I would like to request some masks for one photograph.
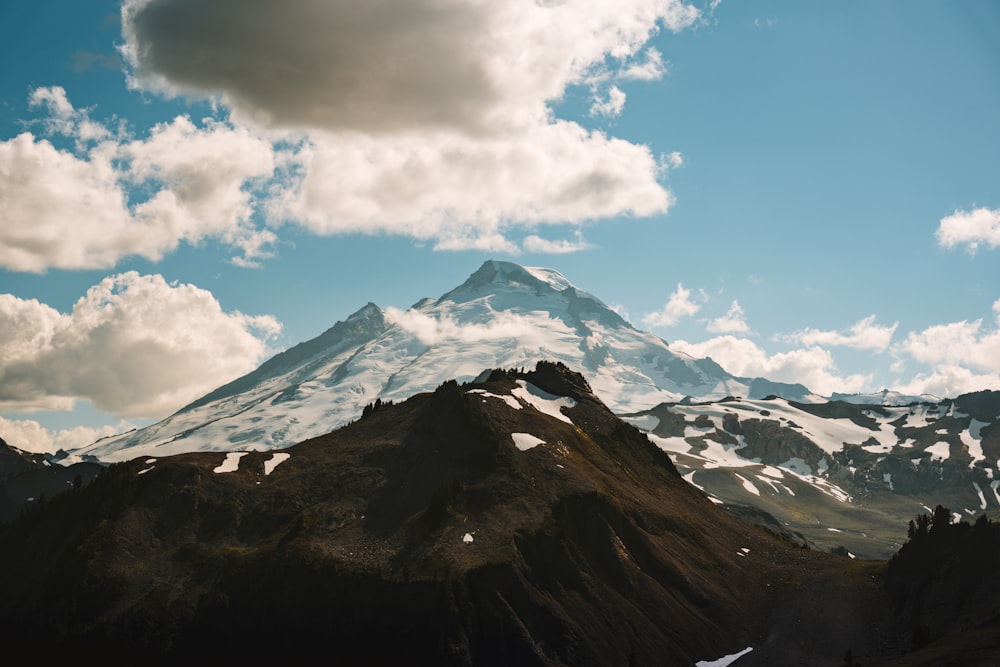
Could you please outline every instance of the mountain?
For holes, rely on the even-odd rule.
[[[0,437],[0,521],[11,521],[25,508],[47,497],[51,497],[68,489],[90,481],[101,471],[102,465],[91,462],[81,462],[66,466],[52,463],[51,456],[23,451],[9,445]]]
[[[848,649],[859,658],[891,659],[907,641],[909,629],[897,626],[883,582],[887,566],[803,549],[729,515],[681,478],[668,456],[602,404],[583,378],[560,364],[540,363],[532,372],[493,371],[466,385],[452,381],[400,403],[373,405],[348,426],[277,452],[186,453],[114,464],[92,482],[53,498],[0,530],[0,635],[28,647],[42,663],[90,653],[117,663],[176,664],[295,662],[311,655],[346,664],[541,665],[687,665],[741,655],[740,664],[839,664]],[[901,570],[898,583],[903,591],[912,578]]]
[[[160,456],[184,452],[282,448],[357,419],[365,405],[376,401],[399,401],[437,386],[448,379],[471,380],[484,368],[532,367],[539,360],[558,361],[587,376],[599,397],[615,412],[632,412],[688,397],[706,400],[731,396],[786,395],[797,400],[819,400],[804,387],[732,376],[710,359],[696,359],[670,349],[660,337],[637,330],[597,298],[578,289],[556,271],[488,260],[462,284],[436,300],[423,299],[406,311],[382,310],[371,302],[318,337],[275,356],[253,372],[219,388],[152,426],[103,440],[73,453],[76,457],[91,456],[104,461],[118,461],[139,456]]]
[[[955,509],[959,517],[971,518],[984,513],[1000,514],[1000,391],[982,391],[949,399],[892,406],[840,401],[801,403],[771,396],[765,399],[733,398],[722,401],[662,405],[622,417],[649,433],[650,439],[669,453],[686,480],[702,489],[720,504],[748,505],[766,511],[822,549],[844,548],[858,556],[886,558],[902,546],[898,526],[909,518],[939,504]]]

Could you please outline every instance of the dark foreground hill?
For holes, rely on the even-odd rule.
[[[18,521],[0,527],[0,638],[27,648],[38,661],[94,655],[118,664],[271,664],[275,663],[501,665],[690,665],[751,649],[737,665],[841,665],[846,656],[890,662],[916,644],[933,648],[936,628],[914,639],[912,627],[924,611],[912,602],[904,571],[894,604],[884,586],[885,562],[864,562],[803,549],[725,513],[679,477],[669,457],[597,400],[581,376],[545,362],[529,373],[494,371],[485,383],[449,383],[399,404],[372,404],[358,422],[280,452],[196,453],[115,464],[93,481],[36,506]]]

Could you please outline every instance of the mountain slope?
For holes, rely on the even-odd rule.
[[[793,547],[724,513],[682,480],[666,455],[600,403],[583,378],[556,364],[541,364],[530,373],[493,371],[485,382],[459,385],[453,381],[399,404],[372,406],[358,422],[279,452],[193,453],[164,458],[142,458],[112,466],[91,484],[54,499],[13,524],[0,527],[0,632],[30,646],[42,660],[98,651],[107,659],[181,663],[217,661],[260,664],[323,652],[333,662],[377,664],[689,665],[753,648],[745,664],[836,664],[850,647],[860,657],[871,654],[890,631],[872,637],[871,620],[887,612],[878,582],[884,567]],[[822,582],[826,595],[816,600],[815,583]]]
[[[665,404],[623,418],[650,433],[651,440],[670,454],[685,478],[720,502],[746,504],[763,509],[804,534],[811,542],[826,548],[844,547],[862,557],[888,557],[901,546],[900,524],[940,503],[969,519],[985,512],[1000,513],[1000,391],[983,391],[937,402],[902,405],[869,405],[839,401],[806,404],[774,397],[685,404]]]
[[[462,284],[436,300],[424,299],[406,311],[384,311],[370,303],[320,336],[274,357],[255,371],[216,390],[155,425],[108,439],[74,453],[78,456],[90,455],[106,461],[193,451],[227,451],[235,448],[278,449],[357,419],[363,406],[377,399],[397,401],[437,386],[448,379],[471,380],[484,368],[530,367],[540,360],[559,361],[589,377],[597,394],[616,412],[632,412],[689,396],[705,399],[752,395],[753,380],[733,377],[710,359],[695,359],[672,350],[657,336],[638,331],[595,297],[573,287],[563,276],[549,269],[525,268],[512,263],[488,261]],[[810,397],[803,387],[759,381],[772,393],[787,389],[798,399]]]

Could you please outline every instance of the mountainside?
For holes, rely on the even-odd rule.
[[[94,478],[103,467],[97,463],[83,462],[65,466],[52,463],[46,455],[25,452],[9,445],[0,437],[0,521],[9,521],[16,517],[22,509],[44,498],[53,496],[75,486],[88,482]]]
[[[996,613],[986,610],[967,639],[963,616],[995,595],[994,569],[982,568],[976,593],[945,609],[923,603],[922,593],[944,593],[933,580],[944,564],[913,570],[909,564],[930,562],[919,534],[885,589],[886,563],[864,562],[801,548],[729,515],[682,479],[666,454],[603,406],[582,377],[561,365],[544,363],[529,373],[496,370],[474,383],[448,382],[399,404],[371,403],[360,420],[333,432],[277,452],[194,453],[116,463],[90,483],[42,503],[13,523],[0,526],[0,637],[31,647],[33,657],[44,662],[92,653],[117,663],[176,664],[300,662],[307,657],[348,664],[521,665],[657,665],[738,664],[839,665],[848,653],[868,664],[940,664],[919,660],[947,648],[951,660],[987,655],[999,624]],[[996,527],[984,522],[973,545],[984,545],[979,557],[996,563]]]
[[[953,508],[961,518],[1000,511],[1000,391],[983,391],[937,402],[897,406],[848,403],[840,400],[811,405],[773,397],[764,400],[732,399],[718,402],[660,405],[653,409],[625,416],[626,420],[648,432],[657,445],[669,452],[686,480],[708,492],[717,502],[747,504],[767,511],[822,548],[844,547],[862,557],[888,557],[900,547],[899,523],[940,504]]]
[[[733,377],[710,359],[696,359],[672,350],[657,336],[637,330],[595,297],[575,288],[561,274],[548,269],[526,268],[508,262],[488,261],[461,285],[436,300],[423,299],[406,311],[384,311],[370,303],[320,336],[277,355],[255,371],[216,390],[155,425],[101,441],[74,454],[112,461],[193,451],[226,451],[238,448],[272,449],[284,447],[357,419],[363,406],[375,400],[398,401],[437,386],[448,379],[471,380],[485,368],[531,367],[539,360],[558,361],[587,376],[599,397],[615,412],[632,412],[692,396],[704,400],[735,396],[762,396],[776,393],[800,400],[815,399],[804,386]]]
[[[838,659],[848,647],[864,653],[868,625],[855,609],[879,607],[874,564],[862,567],[832,555],[797,549],[727,515],[679,477],[668,456],[602,406],[582,378],[555,364],[542,364],[531,373],[493,371],[486,382],[460,386],[452,381],[400,404],[370,406],[361,421],[279,452],[196,453],[116,464],[90,484],[52,499],[12,525],[0,526],[0,632],[58,655],[95,649],[111,659],[264,661],[312,654],[320,645],[333,660],[374,664],[692,664],[752,648],[757,655],[774,659]],[[818,606],[804,594],[817,579],[835,593]]]

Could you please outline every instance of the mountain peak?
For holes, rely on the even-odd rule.
[[[537,290],[551,290],[555,292],[561,292],[574,286],[561,274],[553,269],[524,267],[516,263],[496,260],[488,260],[461,285],[442,296],[440,301],[453,300],[457,296],[470,293],[481,293],[489,290],[490,286],[519,286]]]

